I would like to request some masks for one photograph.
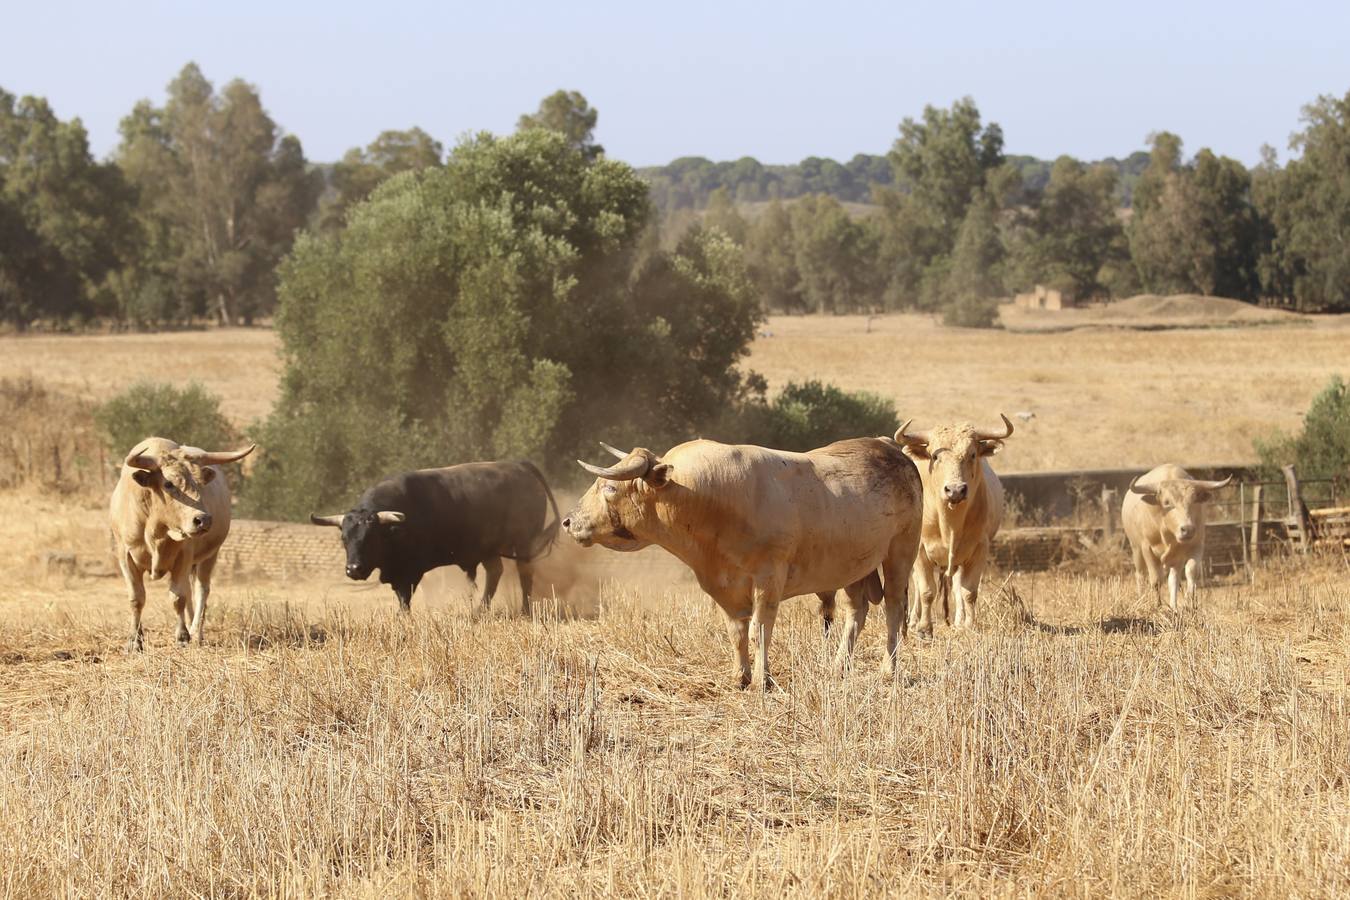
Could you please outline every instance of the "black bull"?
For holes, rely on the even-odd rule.
[[[355,580],[365,580],[378,567],[381,582],[392,585],[403,611],[409,611],[412,595],[426,572],[442,566],[457,565],[474,581],[478,565],[484,566],[486,577],[481,603],[486,607],[494,596],[502,571],[502,557],[516,560],[523,599],[523,612],[529,614],[532,577],[529,562],[549,550],[558,533],[560,519],[554,498],[538,468],[526,461],[473,463],[404,473],[382,481],[365,492],[352,510],[341,516],[310,516],[314,525],[339,526],[347,556],[346,575]],[[551,506],[552,524],[547,518]]]

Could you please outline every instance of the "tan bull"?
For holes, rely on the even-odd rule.
[[[1145,577],[1156,594],[1161,584],[1163,570],[1167,573],[1170,609],[1176,613],[1180,574],[1184,571],[1187,584],[1187,600],[1194,601],[1199,563],[1203,555],[1205,532],[1205,505],[1212,499],[1213,493],[1229,484],[1233,476],[1217,481],[1194,480],[1181,466],[1164,464],[1135,479],[1124,499],[1122,509],[1122,524],[1131,545],[1138,589],[1143,592]]]
[[[110,503],[110,522],[118,562],[129,592],[132,619],[129,649],[143,649],[142,612],[145,601],[144,575],[156,579],[169,577],[169,589],[179,621],[177,641],[201,640],[212,573],[219,550],[228,533],[231,519],[230,492],[218,464],[234,462],[248,455],[255,447],[226,452],[209,452],[154,436],[141,442],[126,457]],[[190,628],[186,611],[190,585],[193,589],[193,609]]]
[[[918,465],[924,492],[922,545],[915,571],[917,600],[910,613],[910,626],[923,636],[932,635],[932,605],[941,585],[948,585],[955,608],[953,622],[955,628],[974,628],[980,579],[1003,515],[1004,503],[1001,483],[986,460],[999,451],[1014,429],[1007,417],[1002,415],[1003,429],[979,429],[969,425],[942,425],[926,431],[909,432],[907,421],[894,436]]]
[[[848,597],[836,663],[844,666],[867,616],[869,595],[874,597],[878,568],[884,577],[883,601],[887,622],[887,648],[882,667],[892,673],[906,624],[908,581],[919,543],[922,497],[918,472],[896,443],[886,438],[848,439],[805,454],[698,440],[679,445],[662,457],[642,447],[627,453],[603,446],[622,461],[608,469],[580,463],[598,478],[562,524],[576,541],[628,552],[657,544],[691,567],[701,586],[724,612],[735,653],[734,672],[742,684],[769,685],[768,651],[780,601],[792,596],[846,589]],[[748,642],[752,634],[758,643],[752,670]]]

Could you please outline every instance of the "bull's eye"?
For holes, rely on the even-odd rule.
[[[604,496],[609,497],[614,497],[618,495],[618,490],[616,486],[611,484],[605,484],[602,489]]]

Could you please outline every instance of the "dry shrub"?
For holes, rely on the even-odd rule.
[[[0,379],[0,419],[6,426],[0,437],[0,489],[31,486],[62,491],[100,491],[111,485],[111,467],[92,422],[92,405],[85,399],[56,392],[29,376]]]

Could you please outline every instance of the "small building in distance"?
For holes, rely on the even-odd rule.
[[[1076,300],[1071,292],[1050,288],[1037,284],[1031,292],[1015,294],[1014,299],[1014,304],[1019,307],[1033,309],[1057,310],[1076,307]]]

